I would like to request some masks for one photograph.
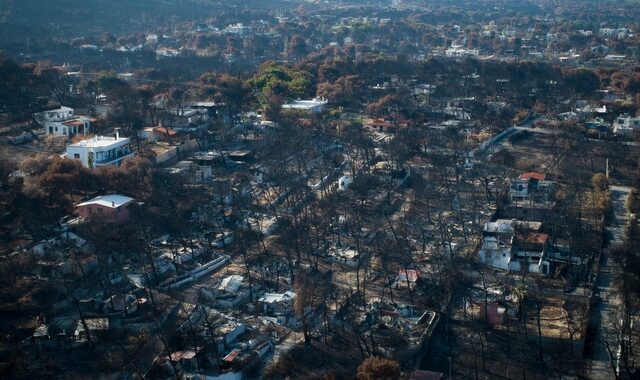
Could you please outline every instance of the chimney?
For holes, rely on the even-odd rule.
[[[120,128],[115,128],[116,138],[116,140],[119,140],[119,134]]]
[[[116,202],[112,201],[112,207],[115,208],[115,203]]]

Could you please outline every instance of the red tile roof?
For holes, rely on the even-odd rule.
[[[222,360],[230,363],[234,361],[237,356],[241,353],[241,350],[236,348],[237,349],[232,350],[229,354],[225,356]]]
[[[546,177],[545,174],[541,173],[533,172],[528,172],[526,173],[522,173],[519,177],[519,178],[524,180],[527,179],[534,179],[540,181],[544,181]]]
[[[524,242],[535,244],[544,244],[548,241],[549,235],[544,233],[534,232],[529,232],[525,235],[517,237],[519,241]]]
[[[155,132],[159,134],[165,135],[169,137],[174,137],[178,135],[178,132],[170,128],[167,129],[166,127],[156,127],[152,130]]]
[[[84,124],[84,120],[79,118],[75,118],[77,119],[74,119],[63,122],[64,125],[69,126],[83,126]],[[91,122],[95,122],[98,120],[93,118],[88,118],[87,120]]]

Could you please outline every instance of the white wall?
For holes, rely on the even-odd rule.
[[[74,160],[78,160],[84,165],[82,166],[88,167],[88,149],[85,147],[83,147],[67,146],[66,153],[67,151],[67,158]],[[75,158],[75,154],[79,154],[79,158]]]

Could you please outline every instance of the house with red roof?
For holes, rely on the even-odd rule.
[[[91,123],[96,121],[96,119],[86,116],[74,115],[74,109],[69,107],[61,106],[61,107],[33,114],[35,119],[43,128],[46,135],[63,136],[71,137],[75,135],[86,135],[90,133],[91,129]]]
[[[370,132],[381,132],[390,133],[398,130],[399,129],[405,129],[409,127],[410,123],[407,119],[402,116],[397,114],[393,114],[382,118],[369,119],[365,120],[363,125],[364,129]]]
[[[524,270],[529,273],[549,274],[550,263],[548,262],[547,251],[548,247],[549,235],[536,231],[526,230],[524,231],[516,231],[513,241],[512,252],[512,259],[514,262],[513,268],[519,271]],[[515,265],[516,261],[519,265]]]
[[[547,180],[545,174],[536,172],[526,172],[517,177],[512,179],[509,192],[509,197],[512,202],[523,201],[547,201],[552,193],[552,182]]]
[[[518,272],[524,271],[529,273],[550,274],[550,265],[548,255],[548,248],[549,234],[540,232],[541,222],[529,222],[512,219],[499,219],[493,222],[485,223],[483,234],[483,242],[479,251],[479,258],[481,262],[497,269]]]

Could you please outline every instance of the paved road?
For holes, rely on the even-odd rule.
[[[618,274],[616,266],[608,257],[608,249],[605,249],[601,259],[601,268],[598,276],[596,293],[601,300],[592,310],[591,318],[594,325],[598,327],[596,340],[594,344],[590,367],[587,371],[586,378],[593,380],[607,380],[615,378],[611,367],[608,353],[602,341],[602,336],[610,336],[618,330],[610,324],[612,320],[619,320],[621,315],[621,301],[614,289],[618,279]],[[623,243],[628,218],[626,204],[631,187],[611,186],[614,212],[613,220],[607,225],[606,229],[609,239],[608,248]]]
[[[516,126],[514,128],[515,131],[525,131],[533,133],[553,135],[558,135],[563,133],[563,131],[559,129],[539,128],[533,128],[529,125],[524,125]],[[639,146],[640,144],[634,141],[623,141],[607,140],[592,138],[588,138],[589,141],[599,143],[614,143],[621,144],[629,146]]]
[[[525,131],[534,133],[547,134],[551,134],[556,135],[562,133],[562,131],[558,129],[537,128],[533,128],[530,126],[517,126],[516,125],[515,130],[520,131]]]

